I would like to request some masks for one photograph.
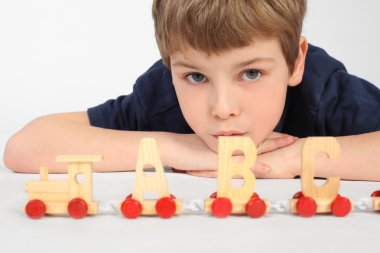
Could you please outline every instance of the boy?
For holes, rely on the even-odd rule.
[[[331,161],[322,156],[317,159],[315,175],[319,177],[339,176],[344,179],[369,180],[380,180],[380,156],[376,148],[380,143],[380,90],[363,80],[348,74],[342,64],[328,56],[323,50],[308,45],[306,39],[300,36],[306,7],[306,0],[230,0],[219,1],[207,0],[156,0],[152,6],[158,46],[163,60],[156,63],[137,80],[132,94],[112,100],[83,112],[45,116],[33,121],[8,141],[4,157],[5,162],[9,168],[19,172],[35,172],[40,165],[56,168],[56,172],[63,172],[64,168],[52,161],[57,154],[104,154],[104,162],[95,165],[94,169],[98,171],[133,170],[136,163],[138,142],[142,137],[149,136],[156,138],[163,164],[195,175],[214,176],[217,165],[217,142],[219,136],[248,136],[255,142],[259,151],[258,161],[252,169],[257,177],[272,178],[292,178],[300,174],[300,153],[304,137],[315,135],[336,135],[341,147],[341,160]]]

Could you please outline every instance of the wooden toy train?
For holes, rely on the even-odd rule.
[[[258,218],[269,212],[269,202],[260,198],[255,191],[255,175],[250,169],[255,163],[257,152],[255,145],[248,137],[220,137],[218,151],[218,190],[204,201],[205,211],[219,218],[227,217],[232,214],[247,215],[253,218]],[[25,212],[30,218],[37,219],[49,214],[54,215],[69,215],[74,218],[82,218],[87,215],[96,214],[98,210],[98,203],[92,200],[92,171],[91,166],[93,162],[101,161],[102,156],[58,156],[56,161],[68,163],[68,180],[48,180],[48,170],[45,166],[40,168],[40,180],[28,182],[25,187],[28,194],[28,201],[25,207]],[[129,195],[120,203],[120,212],[127,218],[136,218],[142,215],[157,215],[163,218],[169,218],[176,214],[183,213],[183,203],[170,194],[165,180],[163,168],[155,140],[151,138],[143,138],[140,143],[136,169],[133,193]],[[346,216],[352,209],[352,202],[347,198],[338,195],[340,180],[336,177],[328,178],[324,185],[318,186],[313,182],[314,176],[314,157],[321,152],[326,153],[330,159],[337,159],[339,155],[339,144],[333,137],[308,137],[302,149],[302,170],[301,179],[302,191],[295,194],[290,201],[290,212],[305,217],[309,217],[319,213],[331,213],[339,217]],[[376,191],[371,195],[374,210],[380,210],[380,191]],[[240,150],[246,154],[243,161],[236,162],[232,160],[231,156],[235,150]],[[235,176],[241,176],[245,182],[239,187],[232,187],[230,181]],[[158,193],[158,200],[144,199],[145,191],[154,191]],[[155,167],[155,175],[145,175],[144,166],[149,164]],[[79,182],[78,178],[80,174],[84,175],[84,182]]]

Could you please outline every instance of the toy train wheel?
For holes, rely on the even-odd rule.
[[[257,196],[259,195],[256,194],[250,199],[246,205],[246,211],[247,215],[253,218],[258,218],[264,215],[266,211],[266,205],[264,201]]]
[[[128,198],[122,202],[121,207],[121,211],[123,215],[127,218],[132,219],[136,218],[141,215],[142,211],[142,207],[141,203],[137,200],[130,197]]]
[[[28,216],[29,217],[33,219],[39,219],[46,215],[46,206],[44,202],[40,200],[36,199],[32,200],[30,200],[25,207],[25,211]]]
[[[80,198],[75,198],[71,200],[68,205],[68,212],[71,217],[78,219],[82,218],[87,215],[88,210],[88,206],[85,200],[84,200]]]
[[[211,207],[212,213],[215,217],[222,218],[226,217],[230,215],[232,211],[232,204],[230,200],[228,198],[220,197],[221,198],[216,198],[213,202]]]
[[[331,208],[332,212],[335,216],[342,217],[346,216],[351,210],[351,204],[350,200],[344,197],[342,197],[338,195],[333,202],[332,201]]]
[[[371,195],[371,197],[380,197],[380,190],[376,190],[378,191],[374,191]]]
[[[300,197],[297,202],[296,207],[297,211],[300,216],[306,217],[310,217],[316,214],[317,209],[317,205],[314,199],[313,199],[309,197]]]
[[[174,200],[176,198],[172,195],[169,197],[163,197],[158,200],[156,204],[156,211],[159,216],[163,218],[169,218],[173,216],[175,214],[176,210],[176,204]]]

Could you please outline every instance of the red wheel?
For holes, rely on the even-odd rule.
[[[371,195],[371,197],[380,197],[380,190],[376,190],[378,191],[374,191]]]
[[[137,200],[132,198],[128,198],[122,202],[121,207],[121,211],[123,215],[127,218],[132,219],[136,218],[141,215],[142,211],[142,207],[141,203]]]
[[[33,219],[38,219],[44,216],[46,212],[46,206],[43,201],[36,199],[32,200],[30,200],[25,207],[25,211],[28,216],[29,217]]]
[[[300,216],[306,217],[310,217],[314,215],[316,213],[317,209],[317,205],[315,201],[312,198],[308,197],[301,197],[297,202],[296,206],[297,212],[298,212]]]
[[[217,198],[217,192],[215,192],[211,194],[210,197],[211,198]]]
[[[159,216],[163,218],[169,218],[173,216],[175,214],[176,210],[176,204],[173,198],[171,197],[163,197],[159,199],[156,204],[156,211]]]
[[[247,215],[253,218],[258,218],[264,215],[266,211],[266,205],[264,201],[258,197],[252,197],[248,202],[246,205],[246,211]]]
[[[333,202],[331,206],[332,213],[336,216],[341,217],[343,217],[347,215],[351,210],[351,204],[350,200],[344,197],[337,196],[335,200]]]
[[[79,198],[75,198],[71,200],[68,205],[68,212],[70,216],[77,219],[82,218],[87,215],[88,210],[88,206],[86,202],[83,199]]]
[[[295,199],[299,199],[304,196],[302,192],[303,191],[298,191],[300,192],[295,193],[292,198]]]
[[[230,215],[232,211],[232,205],[231,201],[227,198],[222,197],[220,198],[216,198],[212,204],[211,208],[212,210],[212,212],[215,217],[222,218],[226,217]]]

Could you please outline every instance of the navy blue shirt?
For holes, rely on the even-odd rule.
[[[368,82],[355,76],[348,74],[343,64],[330,56],[323,50],[309,44],[306,60],[305,70],[302,82],[297,86],[288,88],[287,97],[283,114],[274,131],[286,133],[299,137],[314,136],[340,136],[364,133],[380,130],[380,89]],[[160,59],[149,70],[137,79],[131,94],[109,100],[102,104],[87,110],[91,126],[111,129],[137,131],[162,131],[180,133],[193,133],[183,116],[172,83],[171,71],[166,68]]]

